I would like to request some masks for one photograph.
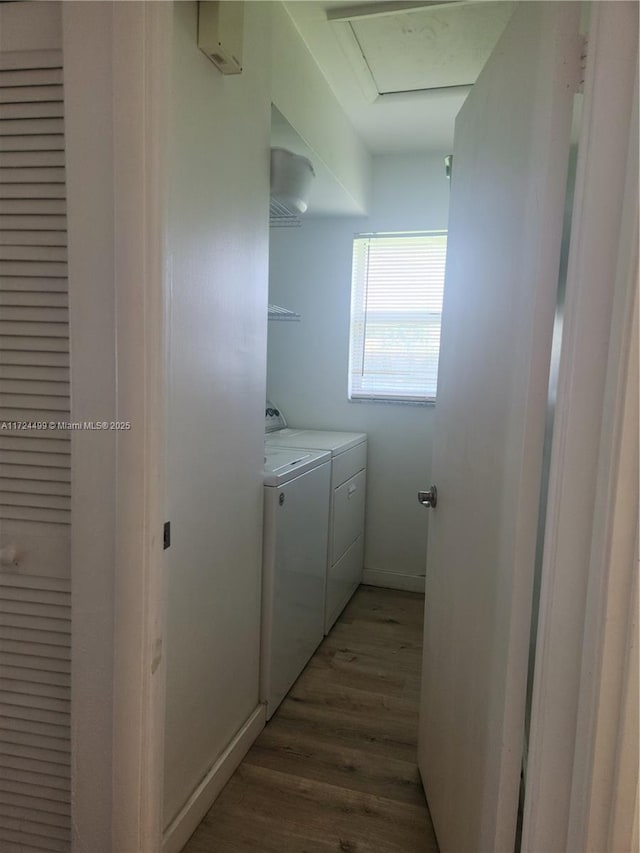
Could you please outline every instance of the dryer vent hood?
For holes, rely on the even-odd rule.
[[[282,148],[271,148],[271,184],[270,213],[272,218],[288,218],[296,219],[300,215],[306,212],[312,180],[315,176],[312,164],[307,158]]]

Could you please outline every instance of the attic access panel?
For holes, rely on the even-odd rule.
[[[349,23],[356,41],[380,95],[473,84],[493,50],[514,9],[514,2],[480,2],[453,4],[449,7],[426,8],[404,13],[353,17]]]

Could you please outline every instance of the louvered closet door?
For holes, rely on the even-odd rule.
[[[69,336],[67,310],[65,193],[62,57],[59,51],[0,52],[0,850],[4,853],[70,850],[70,446],[69,432],[57,424],[69,421]],[[44,422],[48,428],[31,427]]]

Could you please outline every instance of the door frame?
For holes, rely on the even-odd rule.
[[[165,682],[164,648],[166,563],[162,547],[165,506],[165,304],[166,292],[167,158],[171,88],[172,3],[62,3],[67,160],[72,400],[72,419],[130,422],[132,428],[101,433],[84,431],[72,432],[72,785],[74,853],[145,853],[161,849]]]
[[[600,447],[597,466],[598,488],[604,500],[594,519],[588,579],[576,738],[567,848],[586,851],[623,850],[632,838],[634,823],[637,832],[638,758],[638,430],[638,82],[637,72],[625,180],[626,191],[622,210]]]
[[[615,749],[619,719],[624,723],[624,675],[627,662],[611,655],[611,646],[637,645],[637,626],[629,619],[628,599],[637,565],[636,545],[638,488],[637,477],[628,475],[623,464],[637,457],[637,431],[629,427],[629,419],[637,416],[624,407],[628,381],[637,376],[637,365],[630,361],[638,273],[637,84],[637,4],[606,2],[592,4],[584,88],[584,108],[579,146],[564,325],[548,497],[521,851],[611,849],[601,845],[609,830],[606,812],[615,801],[619,775],[602,746],[604,738]],[[617,827],[634,819],[628,806]]]
[[[137,434],[122,440],[117,461],[117,532],[115,589],[114,696],[114,850],[147,851],[161,849],[164,751],[166,584],[167,564],[162,536],[166,509],[166,366],[165,323],[168,288],[167,216],[173,3],[124,3],[114,2],[114,116],[115,264],[118,373],[118,410],[138,425]]]

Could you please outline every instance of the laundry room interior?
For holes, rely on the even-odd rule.
[[[245,4],[242,73],[223,75],[198,49],[198,4],[180,3],[175,6],[174,159],[169,209],[171,259],[169,443],[169,513],[171,520],[165,778],[165,835],[168,851],[179,850],[264,722],[258,698],[267,705],[267,733],[274,737],[300,699],[298,677],[343,609],[360,584],[380,590],[358,623],[370,629],[353,667],[330,661],[322,678],[338,666],[338,697],[309,699],[312,716],[329,701],[325,744],[300,773],[322,782],[333,725],[362,726],[355,708],[371,706],[374,741],[386,741],[385,725],[405,727],[394,768],[411,795],[398,794],[399,807],[412,813],[406,850],[420,838],[433,838],[415,763],[415,751],[428,519],[417,493],[430,486],[434,396],[350,400],[349,362],[354,237],[369,235],[446,235],[455,117],[513,11],[513,4],[359,4],[295,3]],[[301,504],[294,532],[269,533],[269,523],[293,504],[288,492],[311,478],[297,458],[304,450],[310,460],[322,450],[333,452],[331,480],[325,484],[324,520],[314,506]],[[359,754],[361,736],[347,750],[355,766],[370,767],[345,786],[368,797],[388,770],[379,748]],[[300,477],[276,476],[265,488],[265,539],[257,465],[263,455],[263,394],[266,398],[265,461],[269,467],[274,446],[298,455],[283,456],[282,466],[297,465]],[[201,829],[209,844],[223,843],[226,824],[240,831],[224,805],[233,798],[234,776]],[[358,659],[378,684],[370,695],[345,686],[358,675]],[[304,572],[329,572],[313,586],[295,588],[296,558]],[[255,816],[285,845],[268,814]],[[323,554],[309,531],[323,524]],[[335,830],[356,845],[356,827]],[[364,60],[358,36],[368,39],[372,56]],[[405,608],[413,613],[407,636],[402,625]],[[385,667],[410,673],[398,681]],[[443,259],[435,272],[442,293]],[[311,569],[310,547],[322,568]],[[386,714],[382,708],[391,702],[398,717]],[[277,560],[290,588],[277,578]],[[282,698],[295,683],[293,698]],[[315,657],[306,672],[321,665]]]
[[[262,457],[263,406],[256,407],[261,388],[292,430],[365,434],[366,460],[356,464],[349,489],[366,489],[359,512],[364,516],[347,535],[353,580],[340,590],[339,613],[359,582],[423,599],[428,518],[417,498],[418,491],[429,486],[434,403],[349,400],[349,343],[353,241],[356,234],[446,232],[450,182],[444,159],[452,153],[454,117],[510,15],[511,4],[499,3],[462,14],[457,25],[448,10],[414,10],[412,16],[362,15],[360,21],[384,26],[398,39],[407,20],[415,22],[414,56],[403,67],[415,92],[391,95],[382,115],[352,70],[353,57],[336,39],[354,35],[349,20],[327,22],[326,3],[247,4],[244,19],[244,66],[240,76],[224,75],[197,49],[197,4],[181,3],[175,9],[176,91],[172,230],[171,374],[169,508],[171,521],[165,807],[168,836],[186,841],[184,825],[193,829],[193,792],[254,712],[259,664],[262,544],[262,496],[255,490],[256,459]],[[463,67],[442,72],[436,60],[434,90],[428,91],[417,59],[427,38],[447,56],[446,34],[453,24],[454,40],[468,39]],[[273,152],[281,149],[309,162],[313,171],[302,205],[273,168]],[[372,126],[368,139],[357,131],[327,80],[331,65],[346,81],[342,93]],[[323,41],[328,64],[321,68],[304,41],[305,26]],[[381,51],[381,74],[401,72],[398,45]],[[273,182],[284,184],[284,199],[272,191],[270,228],[264,218]],[[225,647],[232,660],[212,656],[211,649]],[[322,640],[321,630],[307,649],[306,659]],[[254,520],[238,529],[234,519],[249,516]],[[206,146],[214,142],[219,155],[212,161]],[[481,19],[487,19],[484,36],[476,38]],[[271,49],[260,35],[271,27]],[[273,201],[289,205],[282,216]],[[349,508],[362,497],[348,494]],[[204,112],[214,98],[216,110]],[[305,447],[303,431],[296,446]]]

